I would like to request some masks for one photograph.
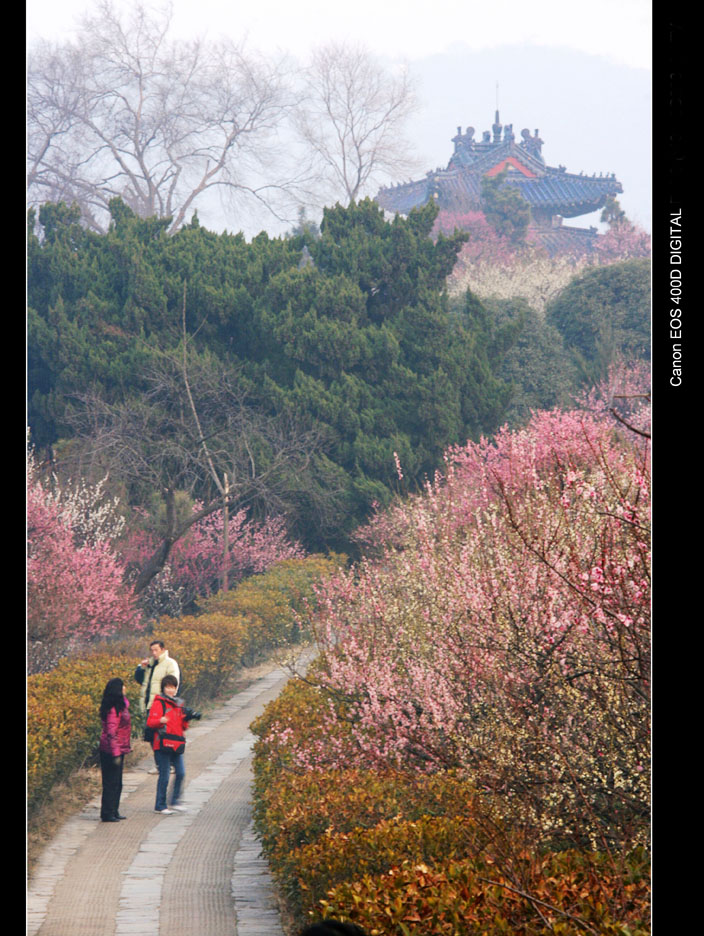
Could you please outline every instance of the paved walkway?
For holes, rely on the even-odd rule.
[[[254,739],[247,727],[281,691],[290,674],[278,667],[258,679],[216,711],[194,723],[187,736],[184,800],[190,807],[187,813],[163,817],[153,812],[157,777],[146,772],[154,764],[151,754],[124,775],[121,811],[128,819],[119,823],[99,822],[99,796],[66,824],[40,857],[29,885],[27,905],[27,935],[35,936],[283,936],[269,873],[253,833],[251,795],[251,746]]]

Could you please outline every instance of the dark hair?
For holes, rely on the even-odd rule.
[[[165,644],[163,640],[158,639],[154,639],[156,640],[151,641],[149,647],[150,645],[150,648],[155,645],[159,645],[163,650],[165,648]]]
[[[167,674],[162,678],[161,683],[161,692],[163,693],[166,686],[171,685],[178,687],[178,681],[176,677],[171,674]]]
[[[100,706],[100,716],[102,720],[106,719],[108,714],[113,707],[119,714],[125,707],[125,701],[123,691],[124,681],[120,678],[114,678],[109,680],[105,687]]]
[[[366,936],[365,931],[356,924],[329,919],[307,926],[298,936]]]

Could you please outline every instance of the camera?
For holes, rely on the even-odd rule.
[[[200,720],[203,714],[187,706],[184,699],[176,697],[174,697],[172,701],[179,707],[184,710],[184,717],[187,721],[194,720]]]

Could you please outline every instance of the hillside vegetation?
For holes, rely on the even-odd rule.
[[[212,233],[194,222],[168,235],[168,219],[140,218],[116,198],[107,234],[86,231],[75,208],[45,203],[28,224],[28,486],[29,788],[32,807],[45,801],[53,785],[95,754],[98,697],[109,674],[129,679],[147,635],[165,637],[183,669],[189,698],[212,698],[230,673],[264,655],[312,637],[320,653],[304,678],[293,680],[256,723],[256,822],[261,841],[296,925],[332,915],[358,922],[373,936],[578,936],[645,936],[649,931],[649,707],[650,637],[649,260],[640,256],[574,269],[536,257],[456,270],[467,234],[438,235],[433,204],[389,221],[371,200],[326,209],[321,226],[303,224],[283,238]]]
[[[88,438],[119,409],[124,415],[147,405],[171,410],[187,406],[183,385],[167,384],[164,362],[181,349],[183,304],[193,394],[206,430],[232,435],[238,420],[259,431],[258,449],[249,451],[260,477],[272,467],[279,449],[300,442],[307,455],[276,478],[277,507],[288,516],[294,536],[317,548],[351,531],[376,502],[388,502],[395,474],[393,452],[397,451],[416,480],[434,469],[445,447],[498,426],[510,388],[494,372],[488,340],[474,303],[449,311],[444,287],[463,237],[429,239],[435,209],[431,207],[388,224],[371,200],[345,208],[327,209],[319,237],[270,238],[263,233],[247,244],[241,235],[215,235],[194,224],[168,237],[162,220],[137,218],[120,202],[113,203],[113,224],[108,235],[92,234],[79,226],[77,213],[62,206],[44,205],[39,214],[42,238],[29,235],[29,418],[33,442],[40,450],[77,435]],[[144,504],[148,494],[129,478],[128,498]],[[267,494],[258,489],[253,507],[267,510]],[[126,466],[110,465],[115,479]],[[207,499],[195,483],[193,493]]]

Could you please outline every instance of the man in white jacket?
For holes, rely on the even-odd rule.
[[[135,680],[141,684],[140,701],[140,712],[148,714],[154,698],[161,690],[161,681],[165,675],[174,675],[180,684],[180,671],[177,662],[171,657],[162,640],[154,640],[150,645],[151,659],[147,658],[141,661],[136,670],[134,676]]]

